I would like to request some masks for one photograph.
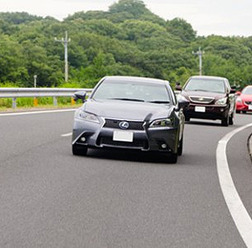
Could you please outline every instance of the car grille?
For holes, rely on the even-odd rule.
[[[250,105],[252,105],[252,101],[245,101],[245,104]]]
[[[196,96],[192,96],[188,98],[190,99],[190,101],[194,103],[198,103],[209,104],[214,101],[214,98],[212,97],[208,97]]]
[[[148,147],[148,142],[145,140],[134,140],[133,142],[129,142],[113,141],[111,137],[100,137],[99,141],[99,145],[102,145],[110,147],[123,147],[135,149],[137,148],[142,149],[147,149]]]
[[[120,129],[119,124],[122,120],[105,119],[105,122],[104,127],[109,128]],[[129,124],[129,128],[127,129],[134,130],[144,130],[144,127],[143,126],[144,122],[132,121],[127,121]]]

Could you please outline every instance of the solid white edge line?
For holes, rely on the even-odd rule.
[[[0,114],[0,118],[2,116],[13,116],[24,115],[39,114],[53,113],[62,112],[68,112],[77,110],[75,109],[62,109],[60,110],[44,110],[38,111],[24,112],[10,113],[6,113]]]
[[[217,170],[220,184],[223,195],[231,215],[238,230],[244,242],[248,248],[252,248],[252,221],[245,207],[242,202],[236,189],[230,172],[226,154],[226,148],[227,144],[232,137],[239,132],[247,128],[252,126],[252,124],[249,124],[242,127],[236,129],[232,131],[226,135],[219,141],[216,152]]]
[[[72,135],[72,132],[70,133],[63,134],[60,136],[64,137],[68,137]]]

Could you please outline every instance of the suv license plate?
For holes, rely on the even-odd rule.
[[[114,131],[113,134],[113,141],[118,141],[129,142],[133,142],[133,132],[127,131]]]
[[[251,110],[252,110],[252,105],[248,105],[248,109]]]
[[[195,106],[195,112],[206,112],[206,108],[201,106]]]

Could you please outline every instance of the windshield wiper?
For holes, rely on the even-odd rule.
[[[169,101],[162,101],[157,100],[153,101],[147,101],[151,103],[164,104],[168,104],[171,102]]]
[[[209,92],[209,90],[199,89],[194,89],[196,90],[192,90],[195,91],[208,92]]]
[[[117,100],[130,101],[144,102],[145,101],[141,99],[127,98],[110,98],[108,99]]]

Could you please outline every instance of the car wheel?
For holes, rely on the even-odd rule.
[[[177,163],[178,153],[172,153],[171,155],[170,153],[169,159],[169,163]]]
[[[229,124],[229,116],[225,117],[227,118],[221,120],[221,125],[224,126],[228,126]]]
[[[189,117],[185,117],[185,121],[190,121],[190,118]]]
[[[183,137],[182,137],[179,143],[178,151],[178,155],[181,156],[183,152]]]
[[[233,125],[233,113],[229,118],[229,125]]]
[[[242,111],[242,113],[246,114],[246,111]]]
[[[73,155],[80,155],[85,156],[87,153],[88,148],[85,146],[72,145],[72,151]]]
[[[236,113],[240,113],[241,111],[240,110],[236,110]]]

